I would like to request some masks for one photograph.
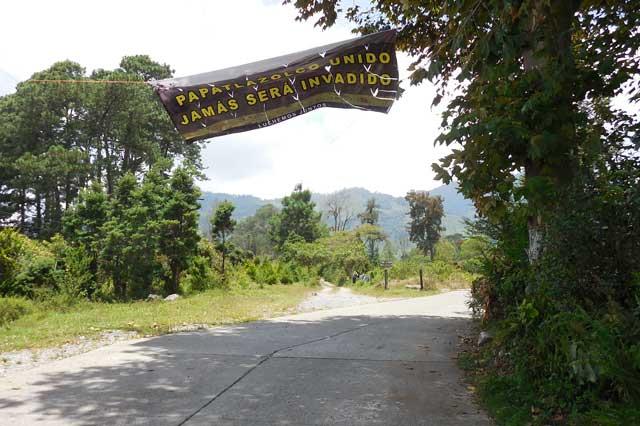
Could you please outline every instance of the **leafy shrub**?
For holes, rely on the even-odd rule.
[[[292,241],[285,244],[283,251],[283,259],[290,262],[306,268],[308,272],[314,270],[330,282],[339,283],[344,283],[348,281],[354,271],[361,273],[370,267],[370,263],[366,255],[364,244],[354,232],[338,232],[328,237],[324,237],[312,243],[301,241]]]
[[[0,294],[42,299],[48,294],[63,293],[66,298],[86,297],[95,291],[95,282],[90,270],[91,261],[82,248],[69,246],[61,236],[54,236],[51,241],[42,243],[33,240],[12,230],[5,229],[0,231],[0,257],[5,273],[0,283]]]
[[[638,275],[640,268],[640,192],[637,167],[616,171],[615,179],[587,174],[577,177],[559,198],[556,208],[545,219],[545,242],[542,257],[531,267],[526,259],[527,236],[525,208],[515,205],[499,225],[482,223],[483,232],[495,242],[486,252],[482,264],[483,277],[473,282],[473,306],[483,312],[485,321],[498,331],[495,352],[505,354],[500,363],[509,374],[513,383],[524,384],[507,391],[511,394],[525,388],[528,392],[518,395],[524,405],[535,404],[542,412],[541,422],[559,412],[568,415],[575,424],[630,424],[613,420],[619,414],[624,417],[636,411],[627,409],[640,405],[640,285]],[[610,420],[593,422],[594,418]],[[595,413],[591,418],[585,413]]]
[[[402,280],[418,276],[420,268],[424,268],[431,262],[428,257],[413,251],[409,257],[395,262],[390,270],[390,277],[393,279],[397,279]]]
[[[56,288],[62,293],[71,298],[92,297],[96,290],[96,283],[91,270],[91,264],[92,260],[88,254],[80,247],[73,247],[67,244],[61,236],[56,234],[46,246],[52,253],[56,261],[56,272],[54,276],[56,280]]]
[[[16,231],[12,229],[0,229],[0,294],[8,294],[10,291],[10,287],[13,280],[19,269],[19,259],[24,253],[25,247],[25,237],[20,234]]]
[[[32,296],[34,289],[41,287],[50,288],[56,288],[55,270],[56,262],[54,255],[44,246],[40,243],[32,240],[14,230],[3,228],[0,232],[0,266],[2,274],[0,278],[0,295]]]
[[[52,256],[43,256],[37,255],[32,257],[28,256],[22,258],[19,273],[14,277],[12,288],[10,294],[33,298],[38,293],[44,291],[54,292],[58,290],[58,282],[60,281],[59,272],[56,268],[56,259]]]
[[[247,274],[246,268],[241,265],[230,269],[228,276],[228,281],[230,285],[245,289],[249,287],[252,284],[252,280],[248,273]]]
[[[33,305],[30,301],[20,298],[9,297],[7,298],[0,298],[0,328],[10,323],[29,313],[33,310]]]
[[[458,258],[458,252],[456,247],[451,241],[445,240],[440,240],[435,246],[435,255],[434,260],[443,262],[447,263],[451,263],[455,262]]]
[[[210,266],[210,259],[203,256],[197,256],[193,257],[187,270],[181,280],[181,287],[183,292],[187,294],[217,287],[221,287],[224,283],[222,277],[214,272]]]
[[[291,284],[296,281],[295,274],[292,265],[288,263],[280,263],[278,271],[280,283],[285,284]]]

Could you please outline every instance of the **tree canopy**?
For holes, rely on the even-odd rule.
[[[0,214],[0,222],[5,225],[15,225],[30,235],[45,238],[61,231],[61,219],[64,213],[77,199],[82,189],[89,187],[92,182],[101,182],[107,194],[113,193],[120,178],[129,172],[139,178],[161,159],[183,159],[186,164],[199,168],[200,144],[184,144],[150,88],[142,82],[151,78],[159,79],[172,76],[172,71],[168,65],[155,62],[145,55],[123,57],[119,68],[112,70],[95,70],[89,76],[81,65],[70,61],[58,62],[47,69],[36,73],[28,80],[19,84],[15,93],[0,98]],[[81,84],[85,79],[131,81],[133,84]],[[75,80],[79,83],[34,83],[34,79]]]
[[[443,230],[442,219],[444,215],[443,199],[439,196],[431,197],[428,192],[420,191],[409,191],[405,198],[409,204],[409,223],[407,227],[410,239],[425,255],[429,254],[432,260],[434,259],[436,245],[440,239]]]
[[[640,67],[640,9],[635,1],[576,0],[551,2],[542,0],[504,2],[471,0],[454,1],[408,0],[373,0],[369,7],[336,0],[284,0],[298,7],[299,19],[317,18],[316,25],[326,28],[334,24],[341,13],[356,26],[356,32],[367,33],[390,28],[398,29],[398,48],[413,56],[411,83],[418,84],[427,79],[437,85],[438,93],[434,105],[446,97],[449,103],[442,122],[443,131],[436,141],[455,148],[434,167],[438,178],[446,182],[457,179],[464,194],[473,199],[480,213],[491,218],[499,219],[507,213],[507,205],[515,200],[525,200],[529,210],[530,258],[537,258],[543,215],[553,208],[557,190],[566,184],[585,158],[579,153],[600,151],[606,140],[616,139],[629,148],[639,126],[628,115],[610,106],[610,98],[624,93],[633,102],[638,101],[640,94],[637,77]]]
[[[298,183],[290,195],[283,198],[282,203],[282,209],[278,215],[273,218],[271,229],[272,238],[278,247],[282,248],[285,242],[290,238],[297,239],[301,239],[307,242],[313,242],[322,235],[323,227],[321,223],[321,213],[315,212],[315,203],[311,201],[311,193],[308,189],[303,191],[302,185]]]

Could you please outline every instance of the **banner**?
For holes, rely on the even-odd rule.
[[[322,107],[353,108],[387,113],[398,95],[398,70],[395,49],[395,29],[250,64],[192,76],[151,82],[180,134],[188,142],[270,126]]]

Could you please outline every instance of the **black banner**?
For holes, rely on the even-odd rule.
[[[187,142],[270,126],[321,107],[351,108],[388,113],[397,95],[398,87],[398,70],[395,49],[395,29],[296,53],[240,66],[193,76],[151,82],[179,132]]]

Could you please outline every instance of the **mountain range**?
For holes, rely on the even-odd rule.
[[[363,188],[348,188],[329,194],[313,193],[312,198],[318,211],[322,212],[324,221],[329,224],[331,219],[327,214],[327,201],[334,195],[341,197],[345,204],[352,213],[354,217],[347,228],[351,229],[359,224],[356,215],[364,210],[367,200],[371,198],[375,198],[380,207],[379,223],[392,240],[396,241],[407,237],[406,228],[407,221],[408,203],[403,197],[396,197],[388,194],[373,192]],[[268,203],[281,207],[281,199],[268,200],[249,195],[239,195],[220,193],[204,192],[201,201],[200,228],[204,231],[208,229],[208,218],[219,202],[227,200],[235,205],[234,217],[239,220],[253,215],[258,208]],[[463,218],[473,219],[475,210],[470,200],[466,199],[458,192],[457,184],[453,183],[432,189],[429,193],[434,196],[442,196],[444,203],[445,216],[443,220],[446,235],[464,232]]]

